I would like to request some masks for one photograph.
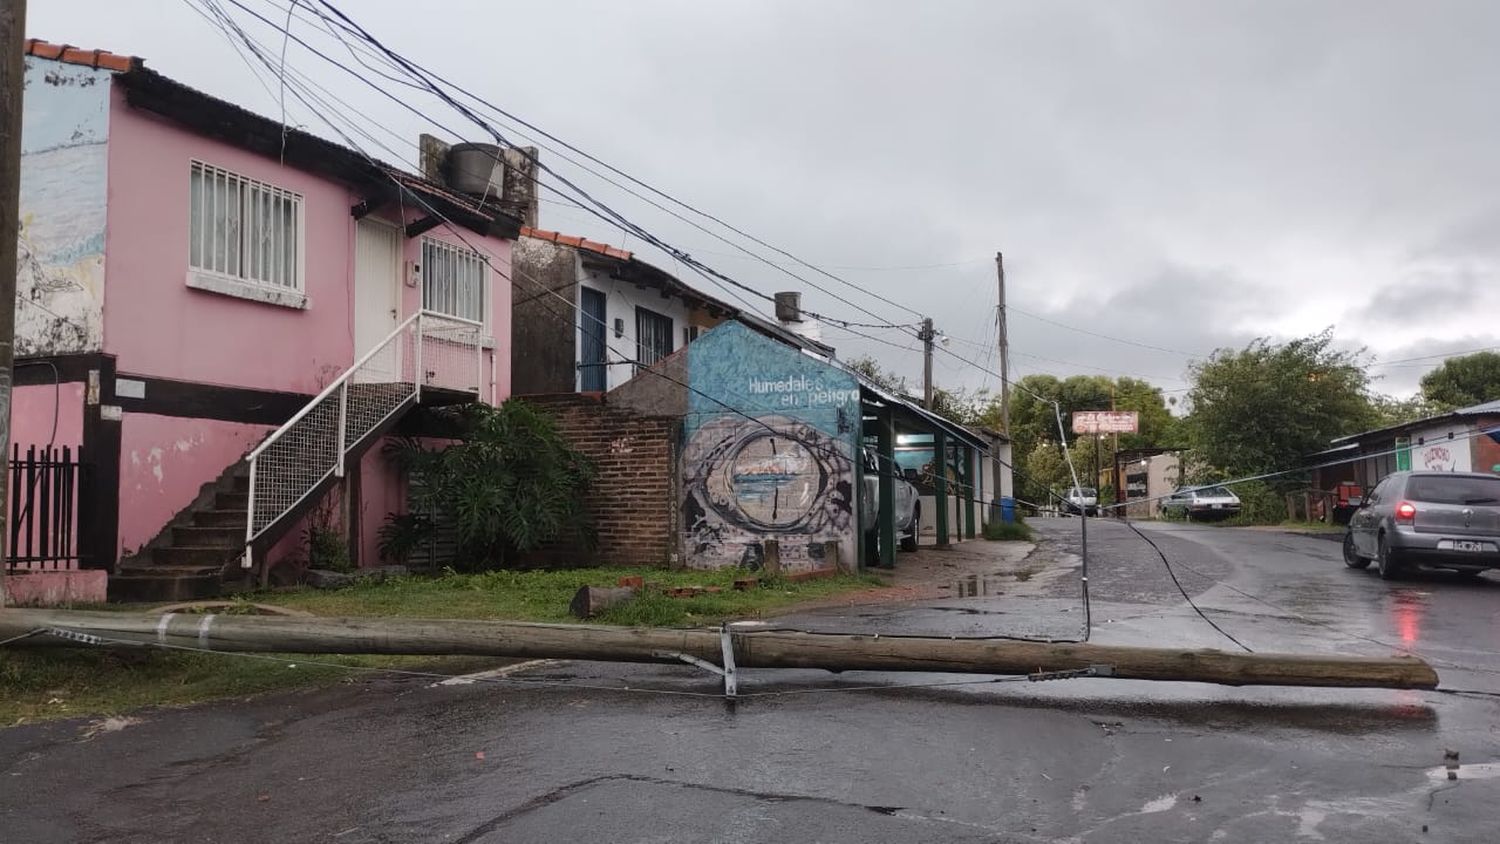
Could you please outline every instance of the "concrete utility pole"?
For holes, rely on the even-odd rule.
[[[19,221],[19,198],[26,5],[25,0],[6,0],[0,7],[0,608],[6,604],[5,573],[8,558],[6,510],[11,407]]]
[[[1000,386],[1002,431],[1009,439],[1010,406],[1009,387],[1008,350],[1005,278],[1002,253],[997,251],[996,260],[998,287],[998,305],[997,312],[998,344],[1001,382]]]
[[[923,407],[929,411],[933,410],[933,386],[932,379],[933,345],[935,334],[932,318],[924,318],[918,335],[924,345],[924,363],[923,378],[924,392]]]

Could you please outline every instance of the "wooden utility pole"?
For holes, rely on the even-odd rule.
[[[932,318],[923,318],[918,337],[923,341],[924,357],[923,382],[924,391],[923,408],[929,411],[933,410],[933,381],[932,377],[933,361],[933,345],[935,334]]]
[[[1006,305],[1005,275],[1002,252],[996,252],[996,262],[998,285],[997,327],[998,331],[998,347],[1000,366],[1000,390],[1002,431],[1009,440],[1010,434],[1010,414],[1007,317]]]
[[[24,79],[25,0],[8,0],[0,5],[0,608],[6,604],[5,574],[9,551],[5,543],[9,534],[6,511],[10,430],[15,324],[15,310],[19,224],[19,203],[21,139]]]
[[[1017,675],[1102,667],[1099,675],[1124,679],[1201,682],[1236,686],[1255,685],[1435,689],[1439,679],[1432,668],[1416,657],[1315,656],[993,640],[778,632],[728,632],[705,630],[632,628],[491,621],[384,618],[334,618],[92,612],[15,609],[0,615],[0,640],[43,631],[15,642],[15,646],[81,645],[46,632],[53,629],[147,645],[158,644],[234,652],[450,655],[568,659],[645,663],[677,663],[685,656],[718,663],[727,651],[737,667],[929,672]]]

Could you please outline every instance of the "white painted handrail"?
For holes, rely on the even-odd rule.
[[[423,387],[482,395],[483,369],[483,325],[479,322],[423,310],[407,318],[248,454],[249,474],[245,549],[241,566],[252,567],[252,545],[258,537],[315,491],[331,475],[342,478],[350,451],[397,413],[420,400]]]

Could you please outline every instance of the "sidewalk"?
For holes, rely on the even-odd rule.
[[[976,637],[1007,636],[1069,637],[1077,633],[1082,614],[1076,599],[1051,597],[1051,585],[1060,578],[1076,578],[1078,559],[1053,543],[991,542],[977,539],[942,550],[930,547],[898,556],[895,570],[875,572],[890,586],[841,595],[837,599],[793,608],[773,619],[737,623],[740,628],[775,627],[813,632]]]

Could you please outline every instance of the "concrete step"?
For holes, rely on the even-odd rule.
[[[203,510],[195,511],[192,515],[195,526],[208,527],[237,527],[242,538],[248,517],[246,509],[228,509],[226,510]]]
[[[232,524],[225,526],[194,526],[173,528],[173,544],[177,546],[190,547],[209,547],[232,548],[243,546],[245,538],[244,525],[236,526]]]
[[[163,567],[160,571],[145,569],[118,572],[109,578],[107,597],[110,602],[156,602],[181,601],[215,597],[220,593],[220,580],[217,567],[207,574],[175,574],[176,569]]]
[[[122,562],[116,573],[119,576],[154,576],[193,577],[216,576],[223,570],[220,565],[165,565],[146,562],[137,558],[127,562]]]
[[[237,509],[241,511],[247,510],[249,505],[249,497],[247,492],[221,492],[216,494],[215,509],[226,510]]]
[[[152,562],[158,566],[221,566],[236,556],[233,548],[210,546],[171,546],[155,549],[152,553]]]
[[[236,475],[231,478],[232,487],[234,492],[243,492],[248,493],[249,487],[249,480],[248,473],[244,475]]]

